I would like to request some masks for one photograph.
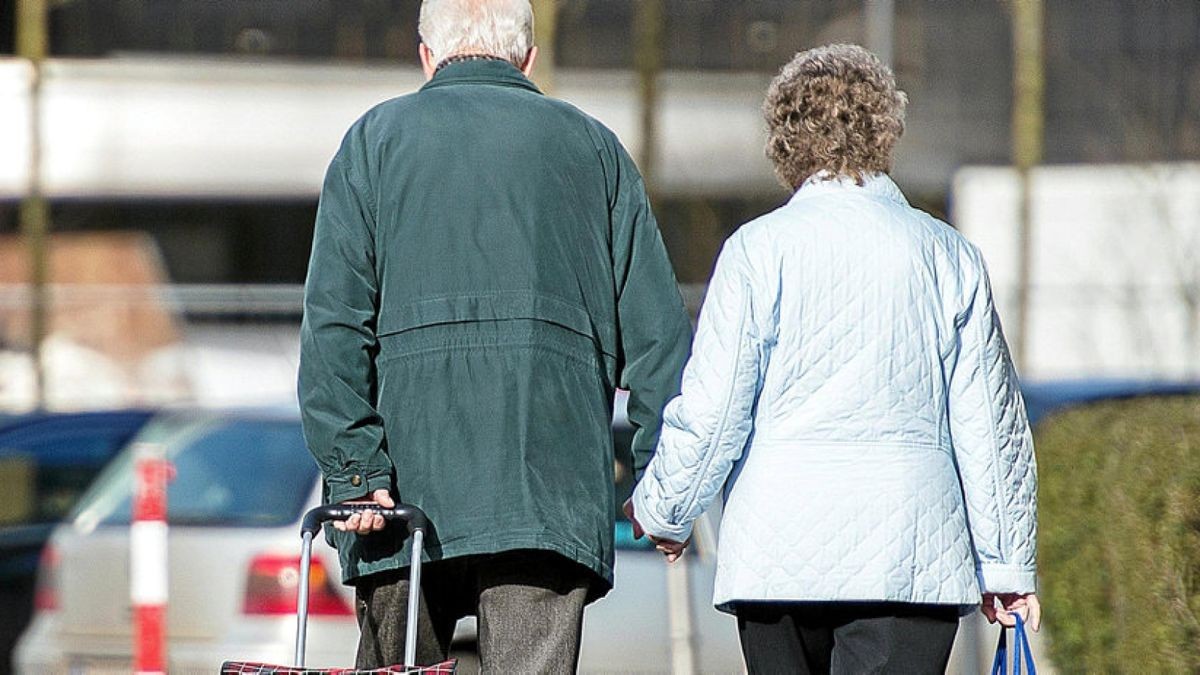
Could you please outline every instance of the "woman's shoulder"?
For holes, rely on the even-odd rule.
[[[739,226],[727,240],[727,245],[732,244],[745,248],[770,247],[774,239],[779,236],[780,230],[794,224],[796,220],[796,214],[789,211],[786,204],[759,216]]]

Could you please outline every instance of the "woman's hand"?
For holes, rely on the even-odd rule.
[[[672,563],[676,561],[690,544],[691,539],[683,543],[650,535],[650,540],[656,545],[656,549],[666,556],[667,562]],[[639,539],[645,536],[645,532],[635,516],[632,499],[625,501],[623,508],[624,513],[632,525],[634,538]]]
[[[690,544],[690,538],[684,542],[678,542],[671,540],[650,536],[651,541],[656,544],[656,549],[665,555],[668,563],[672,563],[681,557],[684,551]]]
[[[1038,631],[1040,627],[1040,617],[1041,613],[1040,602],[1036,594],[1032,593],[1028,594],[1004,593],[1005,594],[984,593],[982,597],[982,612],[991,624],[998,622],[1002,625],[1008,627],[1014,626],[1016,622],[1015,615],[1020,615],[1024,622],[1034,631]],[[997,608],[997,600],[1000,606]]]

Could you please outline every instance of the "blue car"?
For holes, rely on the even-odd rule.
[[[1031,424],[1037,424],[1046,416],[1058,410],[1099,401],[1127,399],[1150,396],[1170,396],[1200,394],[1200,382],[1183,382],[1152,380],[1120,379],[1081,379],[1034,383],[1022,383],[1022,391]]]

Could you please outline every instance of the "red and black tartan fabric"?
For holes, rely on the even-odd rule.
[[[227,661],[222,666],[220,675],[366,675],[370,674],[389,675],[454,675],[457,661],[452,659],[441,663],[429,666],[409,667],[397,665],[379,669],[363,670],[334,668],[330,669],[318,669],[290,666],[284,666],[250,662]]]

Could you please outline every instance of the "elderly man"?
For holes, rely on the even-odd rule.
[[[322,470],[328,502],[367,500],[385,507],[400,499],[427,512],[432,525],[424,574],[418,661],[444,659],[458,618],[478,615],[481,664],[487,672],[572,672],[577,662],[584,605],[608,592],[613,579],[614,461],[610,424],[614,388],[629,388],[635,470],[639,477],[656,443],[663,405],[676,393],[690,338],[690,325],[637,168],[611,131],[571,106],[542,95],[528,77],[536,56],[532,11],[527,0],[424,0],[420,17],[420,59],[429,81],[417,92],[375,106],[352,126],[328,169],[320,202],[306,288],[299,387],[306,441]],[[352,518],[329,535],[340,554],[344,581],[355,586],[360,627],[359,669],[400,662],[405,619],[407,542],[376,514]]]

